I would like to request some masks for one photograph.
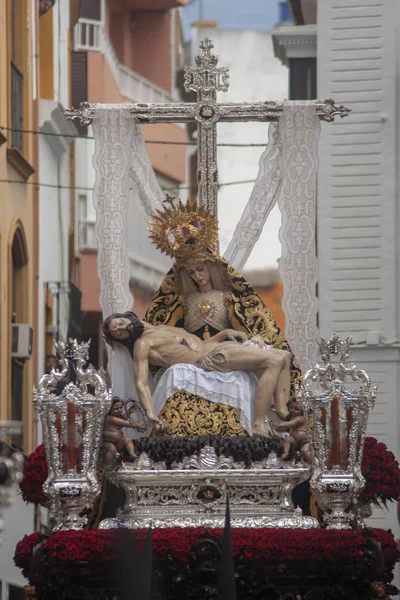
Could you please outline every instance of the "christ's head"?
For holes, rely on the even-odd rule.
[[[117,342],[132,348],[136,340],[142,335],[144,328],[143,324],[134,312],[129,311],[125,313],[115,313],[106,318],[103,323],[103,333],[106,340],[110,342]]]

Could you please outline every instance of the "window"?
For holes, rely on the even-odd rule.
[[[317,85],[316,78],[316,58],[309,57],[311,58],[293,58],[289,60],[290,75],[289,78],[289,100],[311,100],[316,98],[316,89]]]
[[[22,153],[23,149],[23,135],[21,131],[14,131],[23,129],[23,111],[24,105],[23,101],[24,83],[23,73],[24,69],[24,56],[25,36],[24,17],[25,13],[23,0],[10,0],[10,27],[11,75],[11,96],[10,100],[11,112],[11,140],[12,146]]]
[[[102,0],[80,0],[79,11],[79,18],[101,21],[102,17]]]
[[[25,301],[27,293],[26,274],[27,256],[25,240],[21,229],[17,228],[13,240],[11,251],[11,314],[10,316],[11,322],[24,323],[26,318],[25,311]],[[12,420],[23,421],[23,416],[24,367],[24,361],[13,357],[11,364],[11,416]],[[17,434],[12,437],[13,442],[19,447],[23,448],[23,434]]]

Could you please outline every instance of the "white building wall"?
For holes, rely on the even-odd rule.
[[[212,40],[214,47],[213,52],[219,56],[219,66],[228,66],[230,73],[230,86],[227,92],[218,94],[218,102],[245,102],[269,100],[284,100],[288,95],[288,70],[274,57],[271,33],[265,31],[216,29],[192,27],[192,61],[198,52],[200,41],[207,37]],[[268,140],[268,123],[220,123],[217,130],[218,143],[236,143],[263,144],[263,147],[218,147],[218,178],[220,183],[255,179],[258,173],[258,162]],[[233,232],[253,189],[254,183],[221,186],[218,193],[218,203],[221,252],[223,253],[231,240]],[[268,218],[263,231],[250,256],[245,269],[252,269],[276,267],[281,253],[281,248],[278,236],[281,220],[279,209],[275,207]]]
[[[400,22],[400,4],[394,0],[357,0],[349,4],[347,0],[326,0],[318,13],[318,98],[332,97],[353,110],[348,118],[323,126],[319,144],[320,167],[318,178],[318,215],[317,219],[320,305],[319,316],[321,335],[325,337],[336,331],[342,335],[353,334],[355,345],[351,358],[369,373],[373,381],[379,382],[379,394],[376,406],[370,417],[368,433],[385,442],[396,455],[400,456],[399,415],[400,352],[399,333],[399,275],[400,257],[397,231],[399,226],[397,171],[399,160],[398,142],[399,124],[396,93],[399,83],[399,39],[397,33]],[[373,525],[392,529],[398,538],[399,527],[394,505],[389,512],[377,511],[372,520]]]

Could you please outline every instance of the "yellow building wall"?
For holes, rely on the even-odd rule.
[[[29,175],[29,165],[36,169],[37,154],[35,148],[34,135],[24,134],[22,156],[13,151],[13,164],[11,160],[11,131],[1,130],[7,141],[0,146],[0,344],[0,420],[11,418],[11,345],[12,289],[11,285],[12,259],[11,247],[16,228],[20,227],[25,237],[28,262],[24,272],[25,284],[24,293],[18,302],[18,308],[25,322],[33,325],[35,334],[36,319],[34,314],[35,266],[36,262],[34,238],[34,220],[37,203],[35,199],[35,186],[27,183],[26,179]],[[24,129],[37,129],[37,104],[33,99],[33,66],[32,29],[37,23],[36,15],[32,15],[32,3],[28,0],[18,0],[18,39],[18,52],[14,54],[24,78],[23,107]],[[0,4],[0,71],[1,75],[0,96],[0,126],[11,127],[10,53],[11,49],[11,0],[3,0]],[[24,434],[24,451],[31,451],[33,442],[33,413],[32,406],[33,364],[35,357],[25,362],[24,373],[23,406]],[[33,183],[36,175],[31,175],[28,183]]]

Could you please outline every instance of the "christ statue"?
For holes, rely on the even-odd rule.
[[[226,329],[205,340],[201,340],[183,329],[160,325],[156,326],[140,321],[134,313],[129,312],[122,314],[116,313],[108,317],[103,324],[104,339],[111,345],[116,342],[126,345],[133,352],[133,364],[135,383],[139,399],[150,421],[159,429],[163,425],[154,410],[148,381],[149,365],[167,368],[180,363],[194,365],[206,371],[214,371],[224,373],[238,371],[251,371],[256,373],[259,378],[256,391],[252,435],[268,436],[266,424],[267,412],[273,399],[278,410],[285,411],[290,391],[290,376],[291,352],[274,348],[263,349],[243,344],[249,337],[245,332]]]

